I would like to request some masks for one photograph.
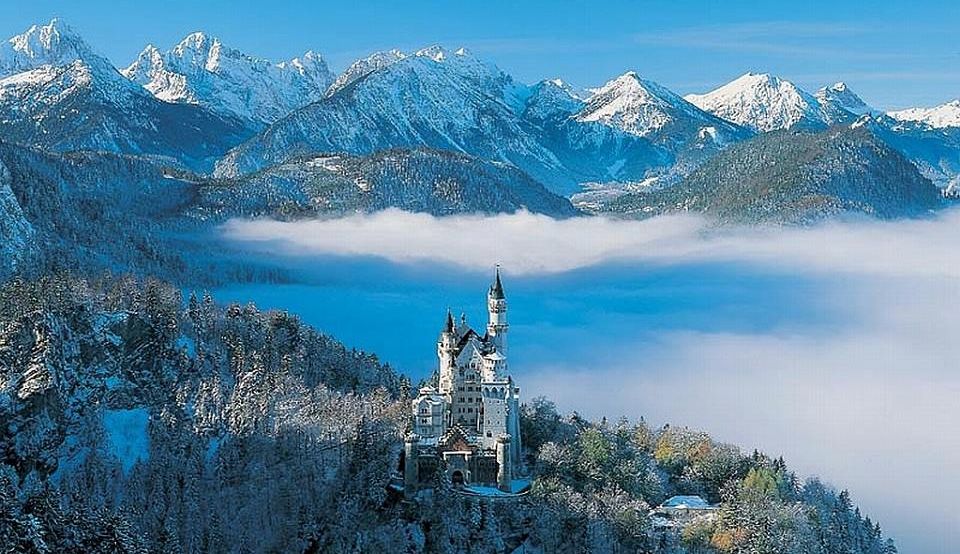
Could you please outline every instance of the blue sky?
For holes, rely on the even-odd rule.
[[[960,47],[954,37],[960,18],[960,3],[948,0],[911,2],[875,2],[867,9],[862,2],[821,1],[765,2],[743,1],[707,1],[499,2],[362,2],[358,1],[316,2],[285,0],[235,0],[122,2],[102,0],[73,1],[4,1],[0,7],[0,30],[8,36],[55,16],[62,17],[119,66],[127,64],[147,42],[167,48],[188,33],[200,29],[216,35],[229,45],[266,58],[289,58],[311,48],[324,54],[335,69],[342,69],[358,56],[383,48],[412,49],[437,42],[453,48],[465,46],[526,82],[559,76],[579,86],[593,86],[630,69],[682,93],[705,91],[748,71],[764,71],[781,75],[809,89],[844,79],[869,102],[883,108],[936,104],[960,96]]]

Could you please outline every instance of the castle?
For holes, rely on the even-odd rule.
[[[521,458],[521,444],[519,414],[519,389],[509,375],[507,360],[507,304],[498,268],[487,296],[488,320],[485,334],[481,335],[467,325],[465,317],[457,324],[449,310],[437,344],[439,363],[438,387],[423,387],[412,402],[413,432],[405,441],[404,462],[404,487],[407,495],[414,495],[421,484],[427,483],[443,460],[450,480],[456,485],[496,485],[500,490],[509,492]]]

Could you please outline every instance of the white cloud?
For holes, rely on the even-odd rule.
[[[667,216],[637,222],[589,217],[560,220],[524,212],[510,215],[437,217],[392,210],[338,219],[283,222],[264,220],[233,220],[222,227],[227,239],[257,244],[268,250],[296,256],[334,255],[369,255],[404,264],[428,260],[486,271],[495,262],[503,263],[506,271],[517,274],[556,273],[618,260],[629,260],[661,264],[720,261],[759,263],[800,270],[891,275],[935,275],[960,276],[960,250],[957,246],[956,229],[960,227],[960,211],[951,211],[929,220],[832,223],[805,229],[712,229],[705,220],[692,216]]]

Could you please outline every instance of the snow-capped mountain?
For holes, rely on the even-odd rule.
[[[878,113],[880,112],[866,103],[843,82],[837,82],[835,84],[818,89],[814,94],[815,97],[828,114],[833,113],[835,117],[845,118],[850,114],[857,116]]]
[[[642,79],[632,70],[595,90],[584,107],[575,117],[580,122],[599,122],[636,136],[653,138],[677,127],[705,129],[706,134],[721,141],[729,140],[742,133],[731,124],[705,112],[657,83]]]
[[[748,73],[708,93],[687,95],[685,99],[702,109],[724,119],[762,132],[797,127],[823,127],[826,122],[818,100],[789,81],[764,73]]]
[[[451,53],[436,46],[408,55],[396,52],[381,53],[357,62],[336,80],[326,98],[293,113],[231,152],[218,164],[217,175],[234,176],[255,171],[299,155],[336,152],[363,154],[394,147],[421,147],[462,152],[490,160],[512,163],[563,195],[577,190],[581,183],[637,180],[672,169],[682,157],[684,168],[728,142],[750,135],[746,130],[702,111],[662,87],[628,74],[600,88],[586,102],[559,79],[526,86],[515,82],[509,75],[461,50]]]
[[[262,126],[273,122],[296,109],[321,98],[333,80],[333,76],[322,57],[311,51],[289,61],[278,63],[250,56],[226,46],[217,38],[198,32],[189,35],[168,52],[161,52],[152,45],[147,46],[133,63],[122,71],[123,75],[142,86],[159,99],[165,102],[199,104],[215,112],[258,124]]]
[[[525,118],[534,121],[543,121],[553,119],[563,119],[571,116],[581,110],[585,104],[584,100],[578,95],[576,91],[561,79],[557,78],[539,82],[531,87],[525,103],[523,114]]]
[[[104,58],[95,53],[74,30],[54,19],[48,25],[31,27],[27,32],[12,38],[5,44],[0,55],[0,130],[5,140],[61,151],[96,150],[167,157],[172,161],[197,167],[208,166],[230,146],[240,141],[247,132],[239,121],[218,116],[196,106],[176,105],[159,101],[141,87],[127,80]]]
[[[107,61],[96,55],[84,41],[64,23],[55,18],[46,25],[34,25],[22,34],[15,36],[0,44],[0,78],[46,66],[59,66],[68,65],[77,60],[82,59],[101,66],[99,70],[112,67]]]
[[[899,121],[904,121],[917,122],[925,124],[932,128],[936,129],[960,127],[960,98],[935,107],[929,108],[914,108],[889,112],[889,116]]]
[[[335,79],[327,91],[327,95],[332,95],[354,82],[372,73],[407,57],[407,55],[399,50],[394,49],[389,51],[378,52],[356,61]]]
[[[297,155],[330,152],[365,154],[390,147],[424,147],[463,152],[495,161],[511,161],[521,168],[538,171],[536,177],[554,180],[563,174],[562,162],[540,142],[538,129],[520,117],[527,90],[494,66],[480,61],[464,50],[451,53],[436,46],[397,59],[357,78],[362,72],[355,71],[340,80],[341,86],[322,100],[309,105],[280,120],[253,139],[233,150],[218,164],[217,174],[226,176],[247,173],[278,163]]]

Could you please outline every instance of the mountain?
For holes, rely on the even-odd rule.
[[[296,156],[323,153],[347,153],[363,155],[389,148],[425,148],[462,152],[488,160],[511,163],[559,194],[577,192],[583,182],[633,181],[675,170],[679,160],[699,160],[727,143],[749,135],[747,131],[701,111],[660,86],[629,74],[601,88],[586,102],[559,81],[545,81],[531,87],[516,83],[509,75],[461,50],[451,53],[435,46],[407,56],[398,52],[380,53],[356,63],[332,84],[327,97],[293,113],[230,152],[217,166],[217,176],[235,176],[253,172]],[[643,117],[655,122],[641,130]]]
[[[105,59],[97,54],[71,29],[56,19],[44,26],[33,26],[23,34],[13,37],[0,48],[0,130],[5,140],[60,151],[97,150],[162,157],[173,163],[198,168],[210,168],[214,160],[250,133],[239,121],[215,115],[197,106],[171,104],[159,101],[141,87],[127,80]]]
[[[262,127],[307,104],[322,98],[334,77],[321,57],[310,50],[300,58],[276,64],[264,59],[252,57],[223,45],[219,39],[198,32],[191,34],[167,52],[161,52],[152,45],[147,46],[133,63],[121,72],[124,76],[142,86],[159,99],[166,102],[201,105],[217,113],[242,120]]]
[[[960,127],[960,99],[930,108],[914,108],[889,112],[888,115],[894,119],[905,122],[916,122],[925,124],[933,129],[954,128]]]
[[[524,118],[541,124],[549,120],[564,119],[569,118],[584,108],[585,102],[567,83],[560,79],[550,79],[541,81],[531,87],[523,108],[523,114]]]
[[[255,171],[298,155],[337,152],[367,154],[383,149],[399,147],[426,147],[468,153],[491,160],[512,162],[545,182],[563,177],[563,164],[537,139],[537,129],[519,117],[516,110],[521,103],[522,87],[493,66],[481,62],[463,50],[450,54],[440,48],[432,47],[395,61],[353,80],[322,100],[309,105],[280,120],[252,139],[231,151],[217,166],[217,176],[234,176]]]
[[[651,81],[641,79],[635,72],[628,72],[595,90],[584,107],[575,117],[580,122],[599,122],[637,136],[651,138],[656,142],[670,142],[679,138],[686,140],[701,133],[722,144],[743,137],[742,131],[726,121],[707,113],[665,88]]]
[[[826,124],[826,118],[817,99],[790,82],[768,74],[748,73],[710,92],[698,95],[692,94],[685,97],[688,101],[702,109],[728,121],[762,132],[791,128],[823,128]]]
[[[843,82],[838,82],[832,85],[818,89],[814,94],[815,98],[827,112],[829,122],[834,123],[850,121],[850,116],[858,116],[879,113],[879,111],[867,104]]]
[[[122,267],[128,270],[163,274],[179,265],[177,252],[161,246],[162,222],[194,198],[193,186],[189,181],[176,178],[166,169],[141,157],[104,152],[48,152],[0,141],[0,215],[0,228],[5,244],[16,244],[32,237],[32,243],[43,246],[29,253],[29,267],[40,271],[78,269],[93,271]]]
[[[840,214],[862,214],[882,218],[925,215],[943,204],[938,189],[920,174],[909,160],[865,128],[852,128],[837,126],[821,132],[798,131],[780,131],[764,134],[725,150],[704,164],[675,186],[656,191],[636,193],[620,197],[602,208],[608,212],[647,216],[665,212],[688,211],[702,212],[723,222],[801,224]]]
[[[503,213],[524,210],[556,217],[568,217],[578,214],[568,200],[552,193],[512,165],[487,161],[461,153],[418,149],[413,150],[391,149],[366,156],[342,155],[326,155],[290,160],[228,183],[215,183],[201,189],[198,205],[193,211],[205,217],[227,215],[290,217],[323,214],[341,214],[376,211],[391,208],[442,215],[457,213]]]
[[[922,174],[949,195],[955,195],[960,181],[960,127],[935,127],[923,121],[898,120],[884,114],[871,114],[861,118],[853,125],[866,127],[913,162]]]
[[[370,74],[396,62],[405,59],[407,54],[395,49],[390,51],[378,52],[356,61],[342,73],[337,77],[327,90],[327,96],[332,95],[356,81]]]

